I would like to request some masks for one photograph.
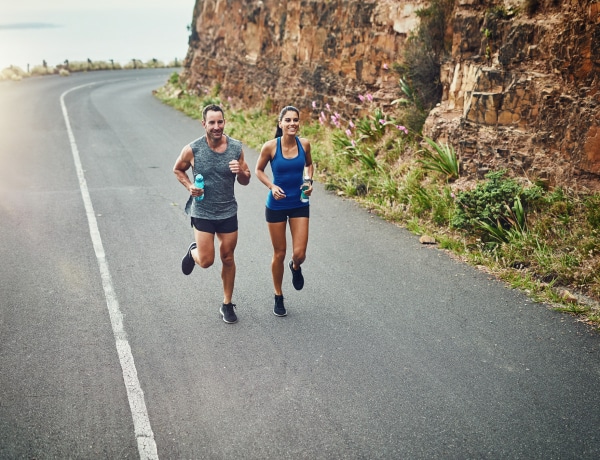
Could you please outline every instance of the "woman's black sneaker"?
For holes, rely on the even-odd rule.
[[[288,315],[284,306],[284,299],[283,295],[275,295],[274,298],[275,300],[274,307],[273,311],[274,315],[281,317]]]
[[[292,273],[292,283],[294,287],[296,290],[300,290],[303,288],[304,284],[304,276],[303,278],[301,267],[300,267],[296,270],[293,269],[293,260],[290,260],[289,265],[289,267]]]
[[[227,303],[229,304],[223,304],[221,308],[220,307],[220,312],[223,318],[223,321],[229,324],[232,324],[237,322],[237,317],[234,311],[234,309],[236,305],[231,303]]]
[[[193,270],[195,266],[195,262],[192,256],[191,252],[195,247],[196,249],[196,243],[194,242],[192,243],[191,243],[185,256],[183,257],[182,262],[182,272],[186,275],[190,275]]]

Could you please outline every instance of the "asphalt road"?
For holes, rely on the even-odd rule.
[[[482,272],[453,260],[441,250],[420,245],[417,237],[328,192],[317,183],[311,202],[311,223],[304,289],[296,292],[286,271],[283,287],[289,314],[283,319],[272,315],[273,294],[269,268],[271,249],[263,213],[266,190],[254,177],[248,187],[237,186],[240,228],[235,299],[239,323],[225,325],[218,312],[222,298],[219,263],[207,270],[197,268],[188,278],[180,272],[180,261],[193,237],[182,208],[188,196],[171,171],[182,146],[203,134],[201,124],[160,103],[150,92],[167,81],[170,69],[87,73],[0,83],[0,459],[95,458],[230,459],[595,459],[600,457],[600,337],[572,318],[535,303]],[[245,148],[252,171],[258,152]]]

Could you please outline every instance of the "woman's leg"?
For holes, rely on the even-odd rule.
[[[273,283],[274,287],[275,295],[282,295],[282,283],[284,271],[284,264],[286,252],[286,221],[282,222],[268,223],[268,227],[273,247],[273,256],[271,266]]]
[[[292,239],[293,251],[292,259],[293,263],[293,269],[296,271],[305,260],[308,240],[309,228],[309,217],[297,217],[289,219]]]

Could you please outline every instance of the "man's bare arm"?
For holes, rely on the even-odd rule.
[[[244,153],[242,150],[239,160],[232,160],[230,163],[230,170],[237,175],[237,181],[242,185],[248,185],[250,181],[251,175],[249,168],[244,158]]]

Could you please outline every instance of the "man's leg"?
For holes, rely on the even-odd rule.
[[[192,256],[197,265],[203,268],[207,268],[213,265],[215,256],[214,239],[214,233],[199,231],[194,228],[194,232],[196,244],[197,247],[191,251]]]
[[[238,232],[236,231],[231,233],[217,233],[217,237],[220,243],[220,255],[222,263],[222,273],[221,273],[223,284],[224,298],[223,303],[227,304],[231,303],[235,281],[236,267],[234,257],[234,252],[237,244]]]

